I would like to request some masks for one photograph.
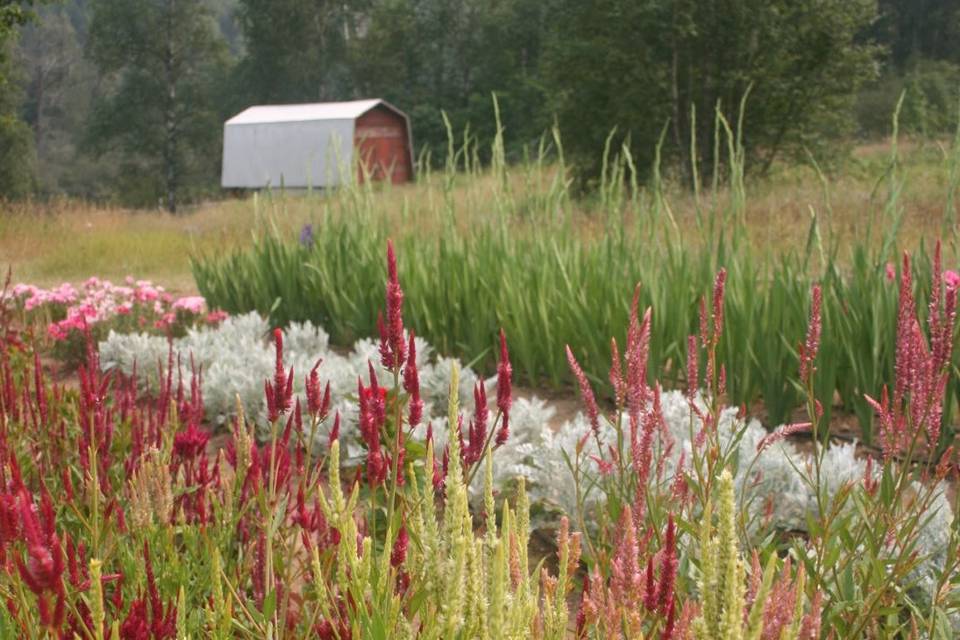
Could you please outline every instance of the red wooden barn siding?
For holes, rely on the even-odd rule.
[[[354,145],[370,179],[375,181],[389,179],[395,184],[409,181],[413,175],[406,120],[400,115],[383,106],[377,106],[360,116],[356,121]],[[364,179],[364,171],[360,169],[358,178],[361,183]]]

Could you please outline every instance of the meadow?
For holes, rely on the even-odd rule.
[[[959,394],[954,348],[958,289],[955,192],[960,180],[960,144],[908,142],[862,147],[834,173],[798,164],[778,166],[771,177],[748,179],[733,135],[723,179],[688,190],[679,175],[635,176],[628,151],[608,150],[602,179],[590,196],[577,193],[556,138],[519,164],[506,164],[498,136],[483,168],[476,148],[451,146],[443,169],[424,170],[411,186],[355,186],[332,193],[272,193],[202,205],[178,217],[70,202],[6,204],[0,220],[0,253],[14,273],[0,300],[0,599],[0,636],[33,638],[648,638],[677,639],[953,638],[960,629],[960,545],[954,444]],[[576,396],[582,410],[556,420],[556,407],[530,394]],[[52,379],[54,370],[76,367],[75,377]]]

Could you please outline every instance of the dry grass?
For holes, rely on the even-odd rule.
[[[320,221],[323,214],[354,215],[358,210],[389,218],[397,227],[428,235],[437,234],[445,212],[454,212],[457,226],[464,230],[499,211],[509,211],[516,219],[517,230],[534,223],[524,212],[544,210],[543,198],[555,176],[553,169],[521,168],[509,171],[504,185],[489,174],[457,176],[451,181],[439,173],[416,185],[347,190],[329,195],[277,194],[204,203],[176,216],[154,211],[135,211],[68,200],[0,204],[0,263],[12,265],[15,280],[45,285],[82,280],[91,275],[121,280],[126,275],[153,279],[181,292],[194,290],[188,258],[193,253],[223,252],[242,245],[271,225],[294,238],[304,223]],[[748,183],[745,215],[752,242],[759,249],[777,251],[806,242],[812,214],[816,213],[823,236],[843,246],[862,238],[868,219],[883,210],[887,190],[882,178],[888,165],[889,145],[875,144],[858,148],[841,172],[822,181],[811,167],[783,166],[767,179]],[[949,185],[942,147],[931,143],[904,147],[899,170],[905,184],[897,202],[904,212],[901,246],[913,248],[942,234]],[[596,236],[607,229],[597,200],[575,201],[564,199],[563,210],[576,218],[578,233]],[[696,218],[697,203],[691,193],[674,187],[665,196],[681,230],[690,227]],[[627,221],[647,213],[651,194],[641,191],[636,206],[627,205]],[[701,196],[700,210],[710,210],[716,200],[709,194]],[[729,193],[722,190],[715,196],[721,210],[730,200]]]

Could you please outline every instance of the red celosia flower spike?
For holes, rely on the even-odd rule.
[[[334,441],[339,440],[340,424],[340,413],[341,412],[337,411],[334,418],[334,422],[329,433],[329,445],[332,445]]]
[[[407,361],[403,373],[403,383],[404,389],[409,397],[409,408],[408,423],[411,429],[417,426],[420,422],[422,418],[423,406],[423,402],[421,398],[419,376],[416,361],[416,356],[415,337],[412,330],[409,334]]]
[[[274,337],[276,357],[274,377],[273,382],[265,381],[265,395],[268,407],[268,417],[271,422],[275,421],[284,413],[292,407],[293,385],[294,372],[292,367],[287,375],[283,361],[283,331],[277,327],[274,331]]]
[[[394,543],[391,555],[391,565],[395,568],[402,566],[406,560],[409,538],[405,525],[402,523]]]
[[[63,548],[56,534],[52,501],[45,489],[41,498],[40,512],[43,517],[43,522],[38,518],[32,496],[22,487],[18,497],[18,506],[22,536],[28,555],[26,564],[19,555],[16,559],[18,572],[25,585],[37,598],[38,610],[41,624],[46,627],[59,628],[62,623],[65,611],[65,595],[62,577],[65,569]],[[53,598],[54,609],[49,608]]]
[[[330,404],[330,386],[329,381],[322,393],[318,371],[323,359],[319,359],[310,372],[305,382],[305,393],[307,400],[307,409],[309,414],[319,421],[323,421],[326,417]]]
[[[469,466],[480,460],[483,454],[487,436],[488,413],[486,392],[482,381],[475,384],[474,397],[475,407],[474,416],[469,428],[469,445],[465,459],[465,464]]]

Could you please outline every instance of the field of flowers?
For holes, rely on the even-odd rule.
[[[0,637],[105,639],[216,638],[645,638],[676,639],[954,638],[960,631],[960,531],[951,425],[955,320],[960,276],[943,267],[939,243],[919,263],[905,254],[876,280],[884,302],[871,321],[892,330],[871,335],[891,357],[891,378],[859,391],[876,420],[877,455],[830,437],[820,388],[837,367],[823,347],[831,314],[830,274],[811,285],[794,284],[785,335],[793,366],[768,369],[765,384],[793,386],[804,416],[770,430],[727,402],[738,375],[729,325],[736,322],[738,273],[720,266],[694,298],[695,321],[668,367],[656,342],[658,314],[670,314],[670,305],[647,307],[642,287],[621,289],[624,322],[605,337],[603,377],[597,355],[574,343],[559,352],[582,399],[582,412],[553,429],[551,402],[514,393],[517,354],[532,337],[482,325],[473,330],[495,336],[489,368],[448,357],[450,344],[432,345],[420,337],[422,303],[404,278],[421,257],[386,240],[386,270],[381,256],[371,336],[356,335],[350,349],[331,346],[328,331],[344,331],[329,315],[275,324],[270,314],[222,312],[214,298],[173,298],[153,283],[88,281],[81,289],[7,286],[0,301]],[[459,321],[477,326],[496,318],[480,316]]]

